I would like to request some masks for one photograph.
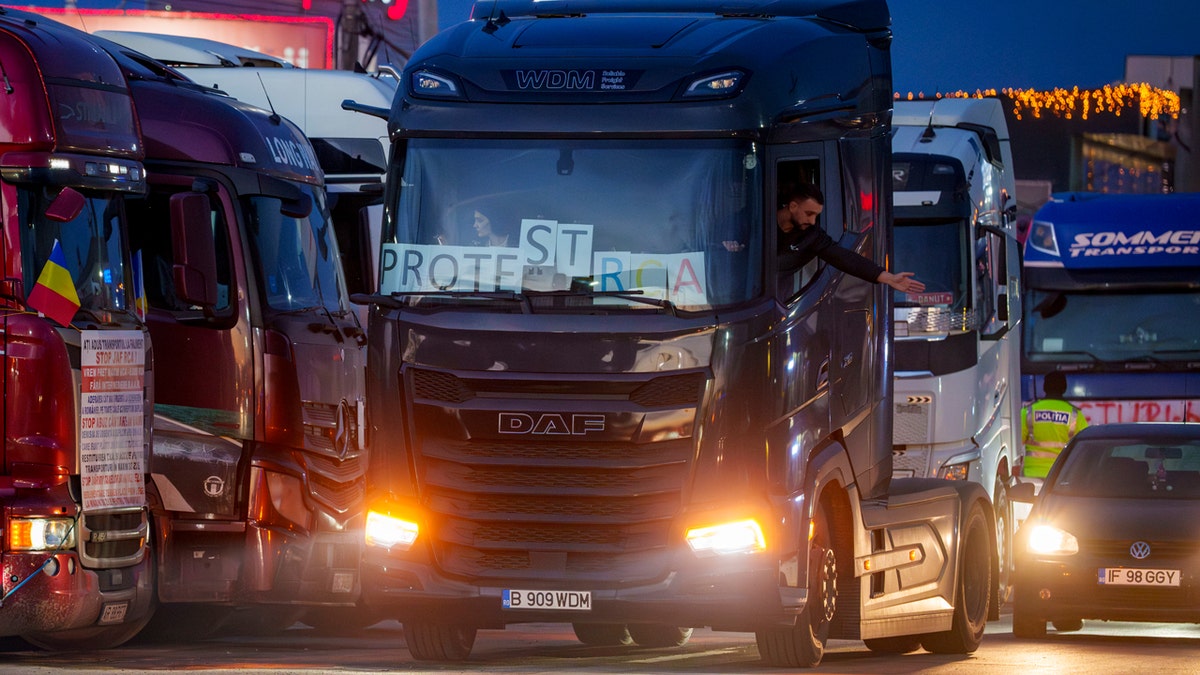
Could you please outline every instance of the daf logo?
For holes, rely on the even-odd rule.
[[[1143,541],[1136,541],[1130,547],[1129,552],[1132,557],[1138,560],[1143,560],[1149,557],[1151,553],[1151,548],[1149,544]]]
[[[510,412],[503,412],[498,414],[498,433],[505,434],[559,435],[573,435],[580,436],[595,432],[605,431],[605,417],[601,414],[563,414],[549,413],[538,415]]]
[[[343,461],[353,442],[353,427],[350,406],[344,398],[339,404],[336,412],[335,425],[332,438],[334,451]]]
[[[217,476],[213,475],[208,477],[204,480],[203,487],[204,492],[207,496],[215,498],[219,497],[223,494],[225,485],[224,480]]]

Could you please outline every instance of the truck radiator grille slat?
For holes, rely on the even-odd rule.
[[[665,556],[675,516],[679,513],[691,449],[690,438],[640,446],[635,454],[628,444],[613,444],[599,451],[594,447],[574,450],[571,463],[564,464],[553,452],[512,452],[514,443],[475,442],[469,452],[428,438],[422,447],[420,473],[426,502],[441,522],[433,547],[439,563],[448,574],[472,578],[504,578],[516,580],[540,580],[565,577],[590,579],[598,587],[658,578],[666,572]]]

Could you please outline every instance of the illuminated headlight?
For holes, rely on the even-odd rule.
[[[753,553],[763,551],[766,547],[765,540],[761,527],[754,519],[745,520],[687,530],[686,539],[691,548],[697,555],[706,556]]]
[[[1048,525],[1037,525],[1031,530],[1028,541],[1029,548],[1032,552],[1045,555],[1071,555],[1079,552],[1078,540],[1070,533]]]
[[[416,540],[419,533],[419,524],[413,521],[396,517],[373,511],[368,511],[365,529],[365,535],[366,545],[392,550],[406,551],[410,549]]]
[[[734,95],[739,92],[747,74],[739,70],[732,70],[699,78],[691,82],[682,93],[685,98],[714,98]]]
[[[448,76],[435,73],[425,70],[418,70],[411,75],[410,81],[413,93],[420,96],[440,98],[462,98],[461,91],[455,79]]]
[[[65,550],[74,548],[75,544],[74,520],[70,518],[15,518],[10,520],[9,541],[9,549],[16,551],[43,551],[59,549]]]
[[[970,462],[963,462],[965,463],[948,464],[939,468],[937,474],[939,478],[950,480],[968,480]]]

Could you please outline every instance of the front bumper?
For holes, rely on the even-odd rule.
[[[1192,561],[1168,560],[1130,566],[1127,560],[1111,560],[1093,556],[1083,556],[1072,560],[1025,559],[1018,561],[1015,598],[1016,610],[1035,620],[1057,621],[1075,619],[1092,619],[1116,621],[1200,622],[1200,568]],[[1098,569],[1110,567],[1123,568],[1170,569],[1179,570],[1182,577],[1180,586],[1137,586],[1102,584],[1098,582]]]
[[[660,580],[615,588],[593,588],[580,581],[492,581],[476,583],[445,577],[431,565],[389,559],[381,552],[368,550],[363,563],[364,603],[400,621],[428,621],[435,617],[438,623],[457,623],[482,628],[501,628],[509,624],[537,622],[658,623],[684,627],[708,626],[724,630],[748,630],[771,625],[790,625],[803,606],[807,591],[802,588],[779,588],[777,567],[758,565],[707,573],[676,569]],[[501,598],[505,589],[591,592],[591,608],[586,610],[504,609]]]
[[[2,556],[4,601],[0,606],[0,635],[9,635],[68,630],[98,625],[106,617],[121,616],[114,624],[132,622],[145,617],[152,611],[155,590],[149,568],[152,562],[148,557],[132,567],[100,570],[84,569],[73,552],[53,553],[54,561],[41,568],[50,553],[7,553]],[[28,578],[28,582],[14,591],[14,587]]]

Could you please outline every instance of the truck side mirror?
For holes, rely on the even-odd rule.
[[[312,200],[308,195],[302,194],[295,198],[282,200],[281,209],[281,214],[288,217],[299,219],[306,218],[311,214],[313,206]]]
[[[217,299],[217,268],[215,246],[208,198],[205,194],[191,192],[175,194],[170,199],[170,216],[174,258],[173,273],[176,294],[185,302],[207,308],[215,306]]]

